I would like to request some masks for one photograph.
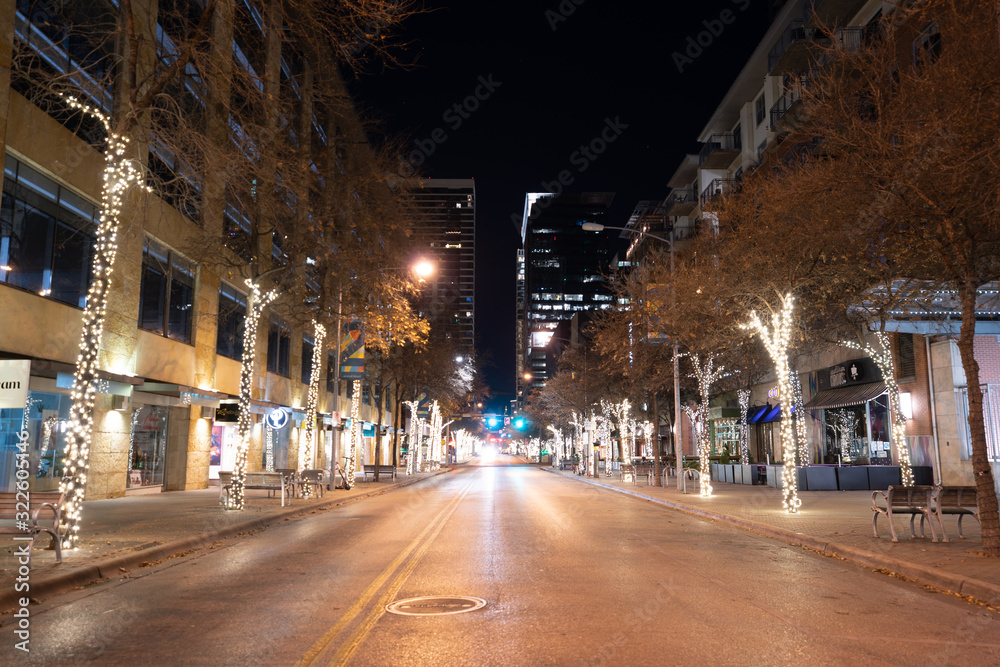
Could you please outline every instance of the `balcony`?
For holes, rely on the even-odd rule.
[[[770,52],[768,56],[768,74],[774,76],[779,76],[789,74],[795,74],[809,68],[810,64],[822,47],[828,44],[829,40],[824,33],[816,28],[806,27],[803,21],[798,20],[792,22]]]
[[[822,25],[829,26],[841,26],[859,13],[868,0],[816,0],[807,24],[810,28]]]
[[[694,209],[697,204],[698,200],[696,192],[693,187],[683,189],[673,189],[667,199],[667,215],[676,216],[686,216]]]
[[[700,204],[703,211],[712,208],[711,204],[720,198],[726,196],[738,188],[739,181],[734,178],[718,178],[712,180],[706,188],[702,192],[700,196]]]
[[[733,133],[712,134],[701,150],[699,157],[699,166],[704,169],[726,169],[741,152],[741,141],[740,136]]]
[[[803,96],[804,92],[808,90],[812,73],[804,73],[788,86],[784,93],[770,109],[770,127],[772,131],[777,131],[793,129],[801,113],[801,107],[799,103]]]

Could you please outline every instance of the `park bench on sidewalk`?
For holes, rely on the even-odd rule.
[[[654,464],[650,462],[639,462],[634,464],[634,470],[633,483],[637,486],[639,477],[645,477],[647,486],[651,485],[652,483],[655,472]]]
[[[389,475],[391,479],[396,479],[396,467],[391,465],[380,465],[377,466],[380,479],[384,475]],[[374,477],[376,465],[363,465],[363,480],[367,481],[368,476],[371,475]]]
[[[266,490],[268,498],[272,497],[271,493],[280,493],[281,507],[285,506],[287,496],[290,504],[291,494],[291,478],[283,473],[275,472],[246,472],[244,490]],[[219,471],[220,489],[220,504],[226,507],[229,493],[232,486],[232,472]]]
[[[559,470],[574,470],[577,464],[572,458],[568,459],[564,458],[559,461]]]
[[[620,474],[620,478],[621,482],[630,481],[634,483],[635,479],[635,470],[633,464],[622,463],[619,468]]]
[[[909,514],[911,535],[915,539],[914,521],[917,516],[921,516],[921,537],[924,537],[923,526],[925,518],[931,527],[933,543],[938,541],[932,517],[934,511],[933,498],[935,487],[927,485],[918,485],[914,486],[889,486],[887,491],[874,491],[872,495],[873,526],[874,537],[878,538],[877,520],[880,515],[885,515],[889,524],[893,542],[899,542],[892,519],[894,514]],[[881,507],[876,500],[881,496],[885,506]]]
[[[61,548],[61,512],[65,497],[64,493],[57,491],[32,491],[30,492],[0,492],[0,533],[28,537],[23,543],[28,544],[28,556],[26,565],[30,568],[31,551],[36,537],[41,533],[46,533],[51,536],[57,564],[62,563]]]
[[[943,515],[957,515],[959,536],[965,538],[962,529],[962,519],[967,515],[972,515],[979,523],[979,507],[976,487],[959,487],[937,486],[933,495],[933,509],[941,529],[943,542],[949,542],[943,522]]]
[[[326,471],[322,469],[305,469],[300,472],[296,484],[298,495],[302,497],[304,488],[308,487],[312,489],[312,495],[315,497],[324,497],[326,485],[325,480]]]

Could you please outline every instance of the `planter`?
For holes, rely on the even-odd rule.
[[[773,488],[781,488],[781,466],[775,465],[766,465],[766,485]]]
[[[867,468],[868,478],[869,490],[885,490],[891,485],[902,485],[901,470],[899,466],[863,466]]]
[[[804,468],[808,490],[838,490],[836,468],[832,466],[808,466]]]
[[[836,469],[838,490],[869,490],[867,470],[863,467],[859,466],[841,466]]]
[[[741,470],[739,483],[747,485],[753,485],[758,483],[757,476],[757,466],[750,464],[745,465],[739,464],[734,467]]]
[[[734,478],[733,465],[731,464],[720,464],[720,470],[722,474],[722,478],[720,481],[727,483],[733,483]]]
[[[731,464],[733,479],[733,483],[738,484],[743,484],[743,466],[739,464]]]
[[[720,481],[720,473],[719,469],[721,464],[714,463],[710,463],[710,479],[713,481]]]

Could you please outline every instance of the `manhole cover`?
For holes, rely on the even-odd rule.
[[[423,596],[394,602],[386,606],[387,612],[403,615],[449,615],[475,611],[486,606],[486,601],[479,598],[467,596]]]

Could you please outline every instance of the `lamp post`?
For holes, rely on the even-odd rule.
[[[679,492],[682,488],[682,438],[680,414],[681,414],[679,387],[679,352],[676,337],[674,335],[673,350],[674,413],[674,434],[675,464],[677,468],[676,484]],[[652,238],[668,244],[670,255],[670,271],[672,278],[674,275],[674,231],[672,225],[669,232],[669,239],[648,232],[632,228],[608,226],[591,222],[585,222],[580,224],[584,231],[602,231],[606,229],[614,229]],[[659,460],[659,424],[654,425],[657,443],[656,459]],[[676,288],[672,284],[671,294],[676,295]]]
[[[343,315],[343,280],[341,277],[338,286],[337,316],[336,320],[337,328],[337,362],[334,369],[334,401],[333,408],[334,412],[340,413],[340,398],[341,366],[342,362],[340,355],[343,333],[342,321]],[[435,272],[435,264],[427,259],[422,259],[409,266],[400,266],[384,268],[379,267],[351,277],[354,279],[359,279],[377,272],[404,270],[411,270],[417,277],[419,282],[423,282]],[[336,435],[330,463],[331,478],[336,486],[336,471],[340,445],[340,431],[335,431]],[[354,481],[354,471],[344,470],[344,481],[346,489],[352,488]],[[352,422],[351,428],[355,429],[357,425]],[[376,465],[376,476],[378,470]]]

